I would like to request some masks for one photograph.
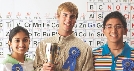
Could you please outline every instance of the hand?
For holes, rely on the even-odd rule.
[[[54,64],[48,63],[44,63],[43,66],[42,71],[54,71]]]

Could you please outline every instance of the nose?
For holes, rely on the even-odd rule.
[[[20,41],[19,44],[20,47],[23,47],[24,46],[24,42],[22,41]]]
[[[66,19],[67,22],[71,21],[71,20],[70,16],[67,16]]]
[[[115,33],[116,31],[117,33],[117,28],[114,26],[113,26],[111,31]]]

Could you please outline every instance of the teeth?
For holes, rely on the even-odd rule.
[[[71,24],[66,24],[68,26]]]
[[[68,26],[71,24],[69,24],[63,23]]]
[[[23,48],[18,48],[21,49],[25,49]]]
[[[118,35],[114,34],[112,35],[109,36],[115,37]]]

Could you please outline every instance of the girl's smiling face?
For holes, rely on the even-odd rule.
[[[30,42],[30,37],[29,39],[28,34],[27,36],[25,32],[24,34],[24,32],[20,30],[21,31],[17,33],[13,36],[12,41],[9,41],[8,44],[9,44],[11,49],[12,49],[12,53],[23,54],[24,54],[28,51]]]

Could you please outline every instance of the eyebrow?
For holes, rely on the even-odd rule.
[[[105,24],[108,25],[113,25],[111,24]],[[121,24],[115,24],[118,25],[123,25]]]
[[[68,15],[67,13],[63,13],[63,14]]]
[[[77,16],[75,14],[71,14],[73,15],[69,15],[72,16]],[[68,15],[67,13],[63,13],[63,14]]]
[[[30,37],[25,37],[22,39],[26,39]],[[14,38],[17,39],[21,39],[19,38]]]

